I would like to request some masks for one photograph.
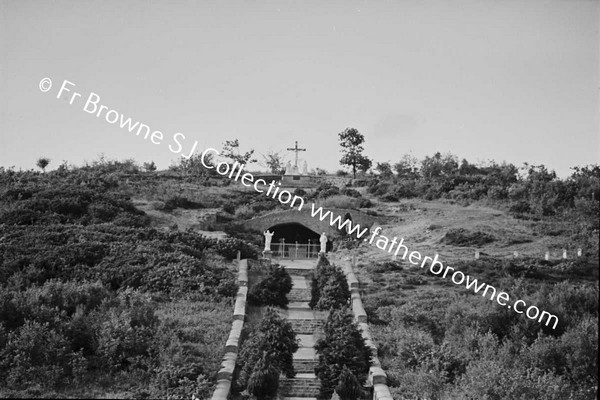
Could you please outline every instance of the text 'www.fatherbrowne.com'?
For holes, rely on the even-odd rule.
[[[311,203],[311,217],[327,222],[333,227],[359,239],[370,232],[370,237],[362,239],[372,245],[374,241],[376,247],[397,257],[402,250],[402,260],[407,258],[410,263],[424,268],[430,260],[429,272],[446,280],[448,276],[455,285],[465,284],[466,288],[485,297],[489,296],[491,302],[495,299],[498,304],[541,323],[545,321],[546,326],[552,325],[553,330],[558,324],[558,317],[534,306],[529,306],[522,300],[511,302],[509,293],[496,291],[493,286],[477,280],[449,266],[444,266],[438,259],[438,254],[434,258],[424,257],[417,251],[409,251],[402,237],[399,242],[397,237],[389,238],[381,234],[381,227],[377,227],[373,230],[354,224],[352,220],[343,218],[339,215],[335,216],[331,210],[326,210]],[[75,103],[82,105],[82,110],[87,113],[128,131],[156,145],[163,143],[165,136],[162,131],[151,129],[149,125],[133,119],[101,103],[101,97],[92,91],[85,97],[73,89],[77,86],[72,82],[64,80],[55,98],[67,100],[71,106]],[[269,183],[260,178],[256,179],[251,173],[242,172],[245,164],[221,162],[215,165],[211,161],[214,156],[218,157],[219,153],[216,149],[208,148],[201,155],[201,164],[208,169],[213,169],[219,174],[239,182],[246,187],[252,187],[258,192],[277,200],[283,205],[287,205],[300,211],[304,208],[305,202],[304,198],[281,188],[281,183],[273,180]],[[177,132],[170,136],[168,147],[171,152],[190,159],[197,149],[198,141],[194,142],[189,152],[183,152],[185,137],[183,133]],[[51,90],[53,81],[49,78],[43,78],[39,83],[39,90],[45,93]]]

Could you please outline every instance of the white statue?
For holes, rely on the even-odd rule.
[[[325,233],[326,232],[323,232],[319,239],[321,247],[320,250],[321,253],[326,253],[327,237]]]
[[[286,165],[285,171],[285,175],[290,175],[292,172],[292,168],[291,163],[289,160]]]
[[[307,164],[306,159],[303,163],[302,175],[307,175],[308,173]]]
[[[271,251],[270,247],[271,243],[272,237],[274,234],[274,232],[269,232],[271,231],[267,230],[264,232],[265,240],[265,246],[264,251]]]

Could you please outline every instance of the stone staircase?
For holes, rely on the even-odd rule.
[[[315,400],[319,393],[320,383],[314,372],[314,368],[317,363],[317,356],[314,348],[315,334],[322,330],[324,322],[322,315],[313,311],[308,305],[310,298],[310,282],[307,277],[317,264],[313,259],[302,262],[298,261],[291,262],[281,261],[281,263],[291,275],[294,287],[288,296],[290,302],[286,311],[286,317],[291,324],[300,341],[299,349],[293,356],[294,368],[297,375],[293,378],[280,378],[280,393],[284,400]]]

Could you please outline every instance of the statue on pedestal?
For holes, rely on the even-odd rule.
[[[292,162],[288,161],[285,167],[285,175],[290,175],[292,172],[292,168],[291,163]]]
[[[265,237],[265,246],[264,251],[271,251],[270,247],[271,243],[272,237],[274,234],[274,232],[269,232],[271,231],[267,230],[263,233]]]
[[[320,241],[320,253],[326,253],[327,237],[325,233],[326,232],[323,232],[319,239]]]

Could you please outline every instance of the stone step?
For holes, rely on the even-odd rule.
[[[288,307],[287,312],[287,319],[289,320],[300,319],[305,319],[307,320],[316,318],[315,314],[312,309],[308,308],[292,308]]]
[[[300,347],[293,355],[294,360],[295,359],[306,360],[315,360],[317,357],[315,349],[312,347]]]
[[[287,306],[289,310],[290,309],[310,309],[309,302],[310,301],[290,301]]]
[[[315,333],[318,330],[322,330],[323,324],[324,326],[324,321],[320,319],[287,319],[291,324],[293,329],[296,334],[307,334],[307,335]]]
[[[281,378],[279,388],[281,394],[285,397],[297,397],[304,398],[317,397],[319,393],[320,383],[318,379],[312,374],[297,374],[296,378]]]
[[[305,359],[294,359],[293,364],[295,372],[300,373],[314,373],[314,368],[315,368],[317,364],[317,360]]]
[[[315,397],[284,397],[283,400],[319,400]]]
[[[301,276],[293,275],[291,276],[293,288],[298,289],[308,289],[310,286],[308,281],[305,277]]]
[[[311,267],[312,268],[305,268],[298,266],[285,266],[285,270],[291,275],[307,277],[311,276],[314,272],[315,269]]]
[[[310,302],[311,298],[311,290],[308,288],[292,288],[292,290],[288,293],[287,297],[290,302]]]

